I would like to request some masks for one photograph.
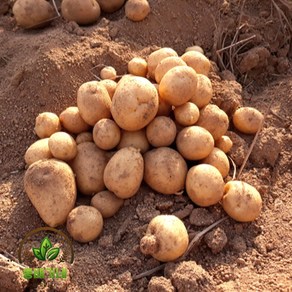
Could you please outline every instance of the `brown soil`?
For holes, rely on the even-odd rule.
[[[263,198],[263,212],[256,222],[240,224],[229,218],[197,245],[184,263],[170,266],[163,271],[155,274],[149,285],[149,291],[182,291],[288,291],[292,286],[292,246],[291,153],[292,138],[291,117],[292,106],[291,33],[287,23],[271,2],[275,3],[286,12],[286,19],[292,19],[288,1],[253,1],[221,0],[175,1],[150,0],[151,13],[146,20],[138,23],[131,22],[125,18],[123,9],[111,15],[103,15],[97,24],[85,28],[58,18],[47,28],[27,31],[17,28],[6,1],[0,4],[0,126],[1,130],[0,143],[0,250],[16,256],[19,242],[28,231],[44,225],[23,190],[23,177],[25,170],[23,156],[28,146],[37,139],[33,132],[35,116],[40,112],[51,111],[59,114],[65,107],[76,104],[76,90],[84,82],[94,79],[104,65],[114,66],[120,75],[126,73],[127,63],[134,56],[146,56],[157,47],[168,46],[174,48],[181,55],[188,46],[195,43],[202,46],[209,56],[216,60],[220,70],[232,70],[241,84],[234,81],[235,77],[228,71],[221,73],[215,69],[211,76],[216,93],[213,100],[230,114],[239,103],[254,106],[266,115],[264,127],[242,175],[242,179],[258,188]],[[162,196],[143,186],[136,196],[128,200],[118,214],[106,221],[102,237],[89,244],[74,243],[75,259],[74,264],[69,266],[70,281],[30,282],[30,290],[38,291],[146,291],[150,277],[132,281],[133,276],[159,265],[155,259],[143,256],[139,250],[139,241],[150,219],[160,213],[177,213],[184,221],[190,231],[199,231],[225,214],[219,206],[210,207],[207,212],[198,211],[186,196]],[[237,144],[231,154],[237,165],[241,165],[253,137],[232,132]],[[225,50],[221,55],[222,62],[216,57],[215,50],[231,44],[237,28],[244,23],[244,27],[238,33],[236,41],[255,35],[249,43],[238,51]],[[89,198],[80,196],[77,205],[89,203]],[[16,290],[14,285],[12,280],[10,288]]]

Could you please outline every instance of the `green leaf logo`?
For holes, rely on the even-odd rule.
[[[59,254],[60,250],[60,248],[56,247],[52,247],[52,244],[47,236],[41,241],[40,248],[32,248],[34,256],[39,260],[43,261],[48,260],[50,261],[56,259]]]
[[[45,259],[46,258],[42,257],[41,252],[39,248],[33,248],[33,253],[35,257],[39,260],[44,261]]]
[[[46,255],[46,259],[50,261],[56,259],[59,253],[60,249],[55,247],[52,248],[48,250]]]
[[[46,258],[46,254],[48,250],[52,247],[52,245],[48,237],[45,237],[42,241],[40,247],[40,251],[43,258]]]

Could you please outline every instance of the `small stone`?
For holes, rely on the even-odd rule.
[[[212,215],[207,209],[203,208],[195,208],[192,212],[189,219],[191,224],[197,226],[206,226],[210,225],[215,222],[215,221]]]

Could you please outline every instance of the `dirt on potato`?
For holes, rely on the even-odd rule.
[[[23,281],[21,273],[10,273],[15,268],[2,263],[8,279],[0,278],[0,286],[16,291],[28,285],[29,291],[148,291],[165,291],[193,291],[196,287],[202,291],[288,291],[292,285],[291,269],[292,261],[292,187],[291,134],[292,86],[291,3],[286,0],[245,1],[231,0],[181,1],[149,0],[151,11],[148,17],[141,22],[132,22],[125,17],[124,8],[112,14],[103,14],[95,25],[82,27],[57,17],[46,29],[24,30],[17,27],[11,11],[11,0],[4,0],[0,4],[0,170],[0,254],[17,256],[19,244],[27,232],[45,225],[30,202],[23,189],[23,178],[25,171],[24,152],[37,138],[33,131],[36,116],[41,112],[49,111],[59,114],[68,106],[76,106],[76,91],[83,82],[95,80],[104,66],[113,66],[119,75],[126,73],[128,61],[137,56],[146,58],[154,49],[165,46],[173,48],[181,55],[186,48],[195,44],[202,46],[207,56],[215,62],[210,77],[214,91],[212,102],[222,108],[230,117],[239,104],[255,107],[265,115],[264,125],[249,159],[241,175],[241,179],[256,187],[262,196],[263,206],[261,216],[253,223],[238,223],[229,218],[220,224],[220,231],[214,231],[198,244],[184,262],[153,274],[156,278],[149,276],[133,281],[135,275],[158,266],[160,262],[142,254],[139,249],[139,243],[150,220],[158,214],[180,214],[190,234],[197,232],[226,215],[220,205],[209,207],[204,211],[198,210],[186,195],[160,195],[143,185],[137,195],[125,201],[123,208],[113,217],[105,220],[103,232],[97,240],[84,244],[73,242],[75,259],[73,264],[68,264],[69,276],[66,281],[50,280]],[[254,135],[244,135],[236,131],[231,123],[230,130],[236,141],[230,154],[239,169]],[[78,196],[77,205],[90,204],[91,196]],[[68,234],[63,225],[60,229]]]

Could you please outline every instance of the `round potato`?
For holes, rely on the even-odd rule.
[[[138,57],[136,57],[129,61],[128,66],[128,72],[136,76],[146,77],[148,69],[148,67],[147,63],[145,59]]]
[[[229,125],[229,120],[227,114],[217,106],[212,104],[210,104],[201,109],[200,114],[199,120],[198,120],[196,125],[200,126],[206,129],[210,132],[214,139],[215,140],[219,139],[219,138],[225,134],[228,129]]]
[[[257,109],[250,107],[243,107],[236,110],[233,116],[233,123],[236,129],[243,133],[248,134],[255,134],[261,126],[264,119],[264,117],[261,112],[260,113]]]
[[[147,0],[129,0],[126,2],[125,9],[125,13],[126,17],[133,21],[141,21],[147,17],[150,12],[150,6]]]
[[[93,134],[90,132],[83,132],[81,133],[77,136],[75,140],[77,144],[80,144],[86,142],[93,142]]]
[[[113,97],[111,111],[113,117],[116,123],[123,129],[129,131],[136,131],[141,129],[145,127],[156,116],[158,109],[159,100],[157,91],[154,85],[150,81],[145,78],[136,76],[127,76],[121,81],[120,81]]]
[[[213,91],[212,86],[210,79],[206,76],[202,74],[197,74],[197,85],[195,93],[190,100],[192,102],[196,104],[200,109],[205,106],[208,105],[211,100],[213,95]]]
[[[147,126],[146,131],[146,135],[149,142],[152,146],[157,147],[169,146],[170,145],[174,142],[176,135],[176,126],[172,119],[168,117],[162,116],[158,116]]]
[[[110,119],[100,119],[95,125],[93,131],[93,139],[96,145],[100,148],[104,150],[108,150],[112,149],[118,145],[120,141],[121,136],[121,132],[120,129],[114,121]]]
[[[189,126],[193,125],[198,121],[200,113],[198,108],[194,103],[190,102],[186,102],[186,103],[182,105],[175,108],[174,111],[175,120],[180,124],[183,126]]]
[[[66,226],[67,230],[74,240],[84,243],[89,242],[95,240],[99,236],[102,231],[103,227],[103,219],[101,214],[95,207],[82,205],[75,208],[69,213]]]
[[[70,163],[74,172],[76,176],[76,180],[77,186],[80,192],[85,195],[92,195],[105,189],[105,185],[103,180],[103,176],[104,170],[108,161],[108,156],[107,158],[106,152],[98,148],[94,143],[90,142],[85,142],[77,145],[77,154],[73,161]]]
[[[260,195],[258,191],[252,186],[247,183],[240,181],[230,181],[225,185],[223,198],[222,205],[226,213],[232,218],[237,221],[242,222],[249,222],[255,220],[260,214],[262,206],[262,200]]]
[[[185,103],[190,100],[195,93],[197,84],[197,75],[195,71],[191,67],[185,66],[178,66],[169,70],[163,77],[159,85],[159,96],[170,104],[174,106],[179,106]]]
[[[189,51],[187,52],[181,56],[182,60],[189,66],[193,68],[198,74],[202,74],[208,76],[209,72],[211,68],[211,64],[208,58],[201,53],[202,52],[194,51]]]
[[[215,204],[219,202],[223,196],[224,188],[224,182],[221,173],[214,166],[207,164],[201,164],[190,168],[190,169],[187,175],[186,182],[186,190],[188,195],[193,202],[199,206],[204,207],[210,206]]]
[[[140,152],[135,148],[131,147],[127,147],[119,150],[113,155],[106,166],[104,173],[104,182],[108,190],[112,191],[117,197],[124,199],[130,198],[136,194],[141,184],[143,177],[144,167],[144,163],[143,158]]]
[[[214,140],[211,134],[205,129],[201,127],[197,126],[191,126],[183,128],[178,134],[176,141],[177,148],[180,153],[185,159],[192,160],[200,160],[205,158],[210,154],[214,147]]]
[[[199,52],[203,54],[204,54],[204,50],[199,46],[195,45],[196,46],[193,46],[186,48],[185,52],[194,51]]]
[[[144,155],[145,168],[144,171],[144,179],[147,184],[154,190],[163,194],[174,194],[184,189],[185,182],[187,171],[187,165],[185,161],[181,155],[176,151],[170,148],[166,147],[162,147],[148,151]]]
[[[82,132],[88,131],[90,127],[82,118],[79,111],[78,107],[68,107],[61,113],[59,117],[61,124],[65,130],[69,132],[74,134],[78,134]]]
[[[94,0],[63,0],[61,4],[61,12],[63,17],[68,21],[74,21],[79,24],[82,25],[86,25],[91,24],[97,21],[101,13],[99,4]]]
[[[233,145],[233,143],[231,139],[229,138],[231,137],[225,136],[223,134],[223,136],[216,140],[215,142],[215,146],[221,150],[225,153],[229,152]]]
[[[38,137],[41,138],[46,138],[51,136],[52,134],[61,130],[61,124],[59,118],[56,114],[49,112],[44,112],[40,114],[36,118],[35,122],[35,126],[34,130]]]
[[[106,80],[104,79],[115,80],[117,76],[117,73],[114,67],[110,66],[108,66],[104,67],[100,72],[100,75],[101,79]]]
[[[124,204],[124,200],[120,198],[119,198],[113,193],[109,191],[103,191],[94,195],[91,200],[91,206],[92,206],[98,210],[99,210],[103,218],[108,218],[114,216]]]
[[[101,84],[106,88],[111,99],[112,99],[113,96],[115,92],[117,85],[117,83],[113,80],[107,79],[103,79],[105,80],[101,80],[100,83]]]
[[[30,165],[24,176],[24,188],[31,202],[44,222],[51,227],[56,227],[64,223],[69,213],[74,207],[77,193],[74,175],[72,169],[64,162],[53,159],[49,159],[47,160],[40,160]]]
[[[97,0],[101,8],[101,10],[107,13],[112,13],[120,9],[123,5],[125,1],[126,0]]]
[[[103,118],[110,118],[111,116],[110,110],[111,106],[111,99],[105,87],[97,81],[91,81],[83,84],[79,87],[77,94],[77,105],[81,116],[86,123],[92,126],[96,125],[96,122]]]

